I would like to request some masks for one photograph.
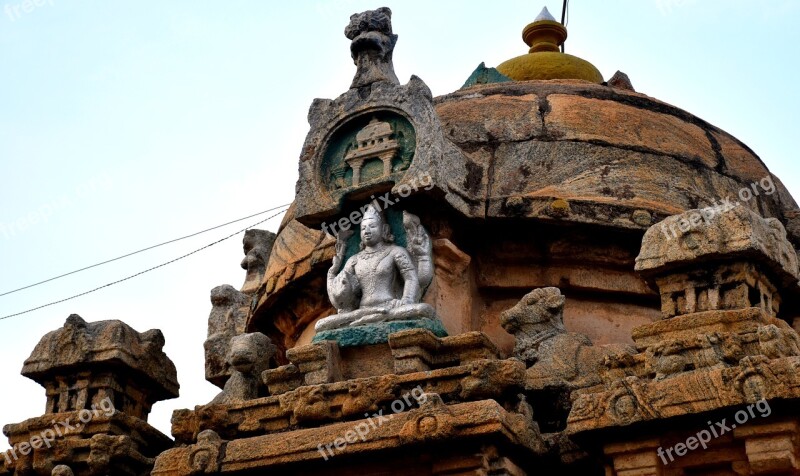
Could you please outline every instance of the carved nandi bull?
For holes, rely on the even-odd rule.
[[[601,346],[594,346],[591,340],[583,334],[567,332],[563,322],[563,311],[565,299],[558,288],[554,287],[536,289],[526,295],[514,306],[501,314],[501,324],[506,331],[515,336],[516,341],[513,356],[523,361],[527,367],[527,386],[532,389],[556,386],[566,386],[575,389],[601,384],[601,373],[610,371],[621,362],[632,360],[635,349],[631,346],[616,344]]]

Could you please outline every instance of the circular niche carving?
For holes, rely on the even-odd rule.
[[[768,385],[764,377],[758,373],[752,373],[743,380],[741,386],[741,392],[748,403],[754,403],[762,399],[767,395]]]
[[[416,146],[416,134],[409,120],[396,112],[385,110],[378,110],[362,114],[346,122],[333,133],[327,144],[320,169],[323,182],[329,190],[346,190],[388,179],[392,174],[406,170],[412,162]]]
[[[439,422],[435,416],[424,416],[417,420],[417,430],[419,434],[424,435],[430,435],[434,434],[437,430],[439,426]]]

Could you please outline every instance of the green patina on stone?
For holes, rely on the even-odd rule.
[[[353,187],[353,170],[346,165],[345,157],[349,152],[357,147],[356,134],[362,129],[373,119],[390,124],[393,133],[391,138],[397,141],[400,147],[400,151],[392,161],[392,172],[399,172],[407,169],[411,163],[416,149],[416,133],[411,123],[403,116],[392,111],[379,110],[357,116],[344,124],[334,132],[326,147],[321,166],[322,176],[330,190],[345,189]],[[369,183],[383,177],[383,164],[380,159],[376,158],[365,162],[361,170],[361,185]]]
[[[448,335],[440,320],[424,319],[385,322],[318,332],[311,342],[317,342],[327,340],[337,341],[339,347],[351,347],[386,343],[390,334],[404,330],[420,328],[429,330],[439,337],[444,337]]]
[[[512,79],[504,75],[494,68],[487,68],[483,61],[472,73],[462,87],[462,89],[479,84],[488,84],[506,82],[512,81]]]

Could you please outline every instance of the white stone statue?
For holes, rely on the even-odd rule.
[[[435,311],[431,306],[420,301],[423,292],[431,282],[433,275],[432,250],[430,237],[416,216],[403,211],[403,222],[406,233],[408,249],[396,245],[389,226],[380,212],[372,205],[367,205],[360,227],[361,250],[343,264],[346,248],[346,242],[353,232],[341,231],[337,234],[336,253],[327,277],[328,296],[338,313],[318,321],[315,327],[317,332],[327,330],[379,322],[427,318],[435,319]]]

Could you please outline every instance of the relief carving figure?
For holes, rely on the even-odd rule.
[[[800,355],[800,338],[794,330],[786,329],[781,329],[774,324],[758,327],[757,334],[761,353],[771,359],[775,359],[784,357]]]
[[[428,318],[435,319],[435,311],[429,304],[419,303],[423,292],[430,283],[433,275],[431,239],[417,217],[404,211],[404,224],[409,249],[396,245],[389,226],[380,212],[371,204],[364,207],[365,213],[360,226],[361,250],[344,263],[346,242],[350,234],[341,231],[337,236],[336,253],[327,277],[327,287],[328,295],[338,314],[322,319],[315,326],[317,331],[389,321]]]
[[[370,123],[357,133],[356,138],[357,146],[349,151],[345,157],[345,162],[353,169],[352,186],[359,186],[361,169],[366,160],[377,158],[383,162],[383,176],[392,174],[392,160],[401,148],[399,142],[393,137],[393,131],[390,124],[373,118]]]
[[[277,349],[266,335],[259,333],[251,333],[232,337],[230,344],[230,349],[227,356],[227,361],[232,370],[231,376],[225,384],[222,392],[212,400],[211,404],[225,404],[248,401],[259,397],[259,384],[261,373],[269,367],[269,361],[275,354]]]
[[[391,16],[391,10],[385,6],[379,9],[351,15],[349,24],[345,29],[345,36],[351,40],[351,55],[357,67],[357,71],[350,88],[356,88],[368,85],[378,81],[384,81],[399,84],[398,80],[393,68],[392,58],[395,45],[397,41],[397,35],[392,33]]]
[[[245,324],[247,317],[249,305],[249,299],[248,295],[235,289],[229,285],[224,285],[213,288],[210,295],[212,306],[208,321],[208,337],[204,343],[205,353],[206,379],[221,388],[230,372],[225,357],[229,351],[229,347],[232,337],[245,333]]]
[[[268,260],[276,239],[277,235],[267,230],[250,229],[245,232],[243,240],[243,246],[245,257],[241,263],[241,267],[246,270],[246,278],[241,290],[243,293],[252,294],[256,292],[260,286],[265,273]]]
[[[518,304],[502,313],[501,320],[504,329],[515,336],[516,341],[513,356],[523,361],[527,367],[527,381],[529,386],[537,387],[550,383],[561,384],[566,383],[575,388],[587,387],[601,383],[601,374],[605,369],[605,362],[619,360],[635,353],[633,347],[622,345],[594,346],[589,338],[582,334],[567,332],[563,322],[563,307],[566,300],[557,287],[537,288],[524,296]]]
[[[684,355],[685,347],[678,341],[662,342],[647,350],[647,370],[655,375],[655,380],[660,380],[672,375],[680,373],[687,369],[689,362],[688,357]]]
[[[197,443],[193,448],[189,456],[189,463],[192,475],[209,474],[219,473],[221,448],[224,442],[217,433],[211,430],[204,430],[197,436]]]

